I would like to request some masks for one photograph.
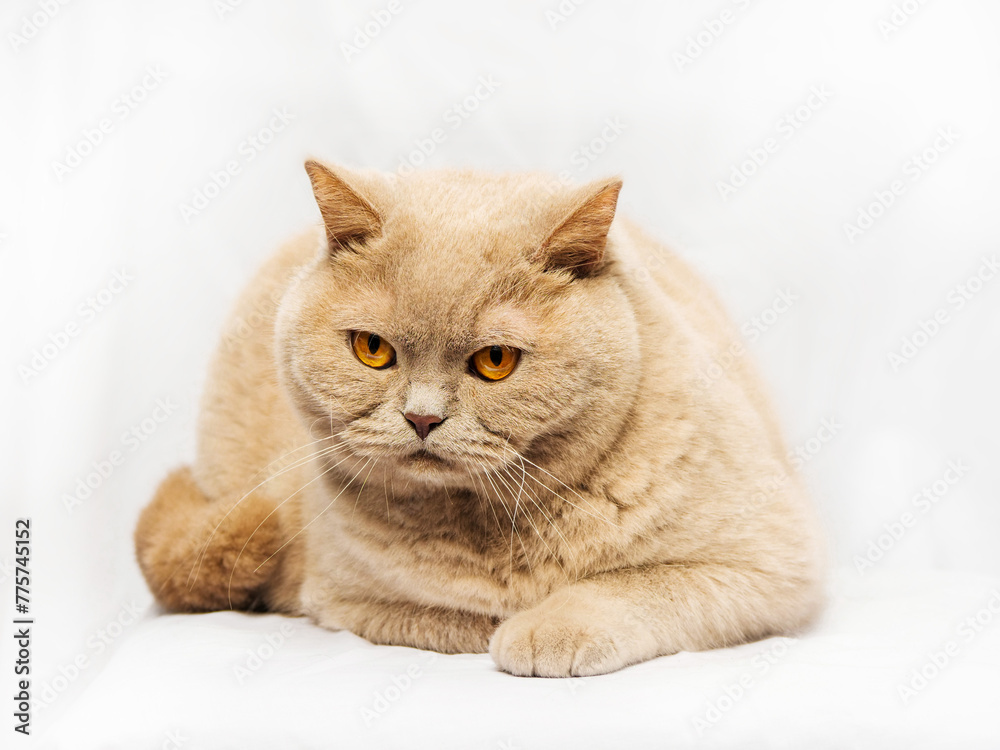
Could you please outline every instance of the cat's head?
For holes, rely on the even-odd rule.
[[[639,342],[634,315],[615,268],[613,245],[608,239],[621,182],[613,179],[580,187],[551,186],[541,175],[498,175],[469,171],[423,172],[404,177],[330,169],[313,161],[306,165],[326,229],[322,252],[282,302],[276,331],[281,378],[314,436],[326,438],[348,453],[410,480],[466,486],[474,476],[528,459],[541,465],[555,458],[591,462],[617,433],[633,401],[638,381]]]

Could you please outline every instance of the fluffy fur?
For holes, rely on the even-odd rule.
[[[323,231],[310,232],[279,250],[247,288],[222,339],[204,394],[196,462],[169,475],[141,517],[135,536],[139,564],[159,602],[171,610],[262,609],[308,616],[324,627],[351,630],[374,642],[453,652],[490,652],[499,668],[518,675],[560,676],[599,674],[664,654],[723,646],[800,628],[818,611],[822,567],[812,515],[757,378],[744,356],[711,383],[701,376],[735,334],[715,296],[684,264],[615,213],[619,180],[568,188],[531,174],[492,175],[471,171],[427,172],[404,177],[333,169],[309,161],[307,168],[323,218]],[[469,372],[469,355],[490,344],[520,349],[521,360],[510,377],[490,383]],[[375,332],[396,349],[396,364],[383,370],[366,367],[351,350],[351,331]],[[434,415],[444,420],[421,440],[404,415]]]

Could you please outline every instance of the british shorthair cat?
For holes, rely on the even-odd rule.
[[[616,213],[619,179],[570,188],[538,175],[433,170],[401,176],[336,168],[306,163],[323,224],[280,249],[243,292],[212,365],[201,409],[197,459],[167,476],[141,517],[134,537],[140,566],[156,598],[171,611],[194,612],[233,608],[305,615],[323,627],[349,630],[371,641],[453,653],[489,651],[499,668],[517,675],[590,676],[677,651],[709,649],[795,631],[809,622],[821,606],[822,558],[814,517],[749,358],[737,358],[714,380],[701,375],[738,338],[714,294],[682,262]]]

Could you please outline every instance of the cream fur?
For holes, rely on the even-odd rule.
[[[684,264],[614,212],[619,182],[553,190],[543,175],[419,172],[407,178],[326,168],[311,161],[307,166],[325,223],[279,250],[246,289],[224,334],[204,395],[196,462],[168,477],[141,518],[135,536],[140,565],[157,599],[176,611],[255,607],[308,616],[326,628],[350,630],[372,641],[450,652],[490,652],[500,668],[518,675],[562,676],[598,674],[678,650],[701,650],[796,630],[813,618],[821,602],[822,559],[813,517],[757,378],[745,356],[709,385],[699,375],[734,339],[732,327],[714,295]],[[500,343],[524,350],[516,370],[505,380],[487,383],[468,372],[467,359],[478,347]],[[366,367],[353,355],[347,335],[351,330],[374,331],[396,348],[397,364],[382,371]],[[408,411],[445,417],[422,442],[402,415]]]

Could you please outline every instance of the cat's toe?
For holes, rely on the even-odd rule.
[[[614,639],[609,633],[596,633],[578,643],[571,668],[571,676],[589,676],[603,674],[617,670],[624,666],[628,663]]]
[[[491,638],[489,648],[490,655],[499,668],[516,676],[533,676],[533,666],[532,628],[517,622],[517,615],[500,625]]]
[[[614,671],[627,663],[612,633],[569,618],[545,617],[538,613],[528,611],[514,616],[499,627],[490,643],[490,652],[496,664],[503,670],[518,676],[564,677],[596,675]]]

